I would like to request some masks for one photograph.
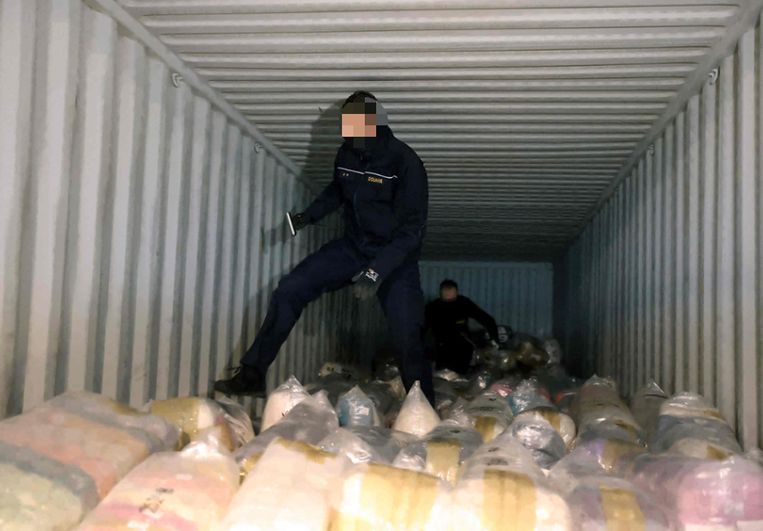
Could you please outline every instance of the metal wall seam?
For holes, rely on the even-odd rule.
[[[200,268],[201,304],[193,326],[198,332],[193,356],[194,378],[190,392],[195,395],[205,388],[210,376],[210,358],[212,354],[212,331],[215,314],[215,302],[218,285],[216,277],[218,270],[219,255],[217,234],[221,208],[221,182],[226,171],[227,158],[225,151],[229,133],[225,116],[216,110],[212,112],[211,129],[210,160],[209,172],[204,197],[206,205],[202,230],[205,234],[203,253],[199,260],[205,265]]]
[[[653,154],[645,152],[631,173],[567,253],[557,271],[568,280],[556,298],[564,303],[568,318],[558,324],[561,328],[579,326],[585,329],[607,325],[590,312],[589,307],[618,307],[622,300],[625,312],[615,310],[613,327],[627,335],[610,354],[627,364],[612,370],[624,393],[630,394],[653,377],[669,392],[698,391],[713,401],[736,430],[745,449],[761,445],[763,406],[759,378],[763,370],[763,332],[760,327],[763,296],[761,238],[763,234],[763,186],[760,181],[763,162],[759,152],[763,128],[763,86],[760,73],[762,35],[759,25],[742,36],[736,51],[721,61],[718,77],[712,76],[698,94],[693,95],[656,140]],[[595,361],[607,346],[596,340],[601,331],[576,344],[574,330],[560,333],[570,354]],[[595,297],[597,283],[604,282],[595,265],[600,252],[614,256],[616,289],[602,301]],[[592,282],[592,297],[574,298],[581,285],[585,289]],[[621,225],[623,230],[601,231],[599,223]],[[609,208],[615,209],[615,218],[610,217]]]

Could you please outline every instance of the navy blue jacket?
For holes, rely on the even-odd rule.
[[[340,207],[344,206],[345,237],[350,240],[361,253],[371,260],[369,267],[376,271],[383,279],[401,265],[419,259],[427,216],[428,196],[427,176],[423,163],[412,149],[394,136],[388,126],[379,126],[373,143],[364,150],[353,147],[350,139],[346,140],[339,149],[335,158],[333,180],[306,210],[305,214],[310,222],[316,222]]]

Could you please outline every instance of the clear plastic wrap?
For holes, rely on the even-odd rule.
[[[763,467],[738,455],[725,460],[708,460],[668,454],[645,454],[633,459],[626,471],[626,476],[638,486],[652,493],[653,497],[661,501],[682,529],[710,529],[714,531],[763,529]]]
[[[468,529],[490,530],[533,529],[568,531],[573,528],[569,508],[563,497],[551,488],[534,462],[530,453],[517,440],[507,439],[499,445],[492,443],[484,445],[462,465],[460,477],[452,494],[447,529],[457,531]]]
[[[182,397],[172,399],[152,401],[148,404],[148,411],[152,414],[163,418],[177,427],[181,432],[178,448],[182,448],[192,441],[196,440],[203,431],[214,426],[219,426],[222,434],[221,441],[230,452],[240,446],[235,439],[233,430],[228,421],[225,409],[214,400],[198,397]]]
[[[513,421],[508,430],[496,439],[497,444],[506,436],[512,436],[522,443],[524,447],[530,450],[537,465],[544,469],[549,469],[566,454],[566,447],[565,443],[557,431],[544,419],[517,419]]]
[[[330,361],[323,364],[319,370],[318,375],[320,377],[325,377],[331,375],[337,375],[346,379],[356,379],[360,371],[355,367],[337,362]]]
[[[433,378],[443,380],[449,382],[455,382],[459,381],[463,383],[469,381],[465,377],[456,372],[449,369],[441,369],[433,372]]]
[[[576,434],[576,430],[574,422],[569,416],[555,409],[547,408],[538,408],[525,411],[515,417],[515,422],[529,420],[544,420],[548,422],[559,435],[567,448],[571,447]]]
[[[337,439],[333,439],[333,435],[340,432],[348,432],[359,439],[374,451],[374,455],[380,457],[378,461],[387,464],[391,464],[401,449],[407,446],[417,440],[416,436],[406,433],[385,428],[375,427],[355,426],[357,427],[343,428],[335,431],[334,434],[328,436],[322,443],[331,443],[335,441],[332,450],[352,450],[352,448],[340,448],[341,436]],[[345,453],[352,461],[352,457],[345,452]]]
[[[325,391],[329,400],[333,405],[337,404],[339,397],[356,385],[356,381],[347,378],[339,374],[330,373],[326,376],[320,377],[314,381],[305,385],[305,390],[310,394],[314,394],[320,391]]]
[[[691,393],[682,393],[662,403],[656,428],[650,443],[650,448],[654,453],[668,451],[690,457],[724,459],[742,451],[733,431],[717,409],[713,407],[701,396]]]
[[[575,418],[579,437],[591,429],[597,432],[609,431],[613,433],[617,431],[621,433],[616,438],[626,438],[635,444],[643,444],[644,440],[643,431],[627,407],[618,395],[615,383],[609,379],[593,376],[580,388],[574,408]]]
[[[396,365],[388,363],[381,366],[377,373],[377,378],[387,384],[398,401],[403,401],[406,397],[406,390],[400,374],[399,368]]]
[[[516,359],[517,363],[527,368],[536,368],[546,366],[549,362],[550,357],[540,345],[540,341],[536,340],[526,340],[520,341],[518,345],[511,353],[512,357]]]
[[[132,529],[160,529],[164,531],[193,531],[212,530],[222,519],[239,486],[239,469],[227,450],[227,443],[218,439],[222,429],[218,426],[206,430],[181,452],[162,452],[154,454],[127,474],[89,515],[76,530],[81,531],[98,531]],[[212,430],[216,434],[210,437]]]
[[[476,397],[487,391],[489,387],[496,379],[496,375],[491,369],[481,369],[473,374],[468,381],[468,389],[466,394],[467,398],[472,397]]]
[[[375,448],[353,432],[346,428],[339,428],[322,440],[318,446],[323,450],[333,453],[344,455],[348,460],[354,464],[358,464],[370,462],[385,463],[390,463]]]
[[[641,445],[631,442],[625,439],[613,437],[609,433],[590,430],[575,440],[574,445],[575,449],[584,451],[593,456],[602,468],[608,472],[612,472],[619,468],[621,461],[646,452],[646,448]]]
[[[261,431],[264,431],[279,421],[293,408],[302,401],[311,396],[301,384],[296,377],[292,375],[269,395],[265,407],[262,418]]]
[[[510,376],[507,376],[493,382],[488,389],[489,391],[497,394],[505,399],[515,391],[517,387],[521,382],[521,377],[514,375]]]
[[[621,530],[662,531],[673,531],[675,527],[665,509],[649,494],[628,481],[618,478],[600,475],[581,478],[567,498],[568,503],[577,529],[588,531],[617,531]]]
[[[393,406],[398,400],[396,395],[392,388],[385,382],[380,380],[373,380],[369,382],[361,384],[361,388],[373,402],[379,415],[383,417],[391,410]]]
[[[235,449],[242,446],[253,439],[255,435],[251,418],[242,405],[226,397],[222,397],[214,400],[224,409],[226,419],[234,434]]]
[[[375,426],[380,427],[382,423],[375,404],[358,386],[354,387],[339,397],[336,408],[339,420],[340,426]]]
[[[455,482],[460,464],[472,454],[482,443],[482,436],[473,429],[462,427],[451,421],[446,420],[428,434],[423,440],[414,442],[401,450],[394,461],[394,466],[418,471],[427,472],[451,483]]]
[[[488,391],[472,400],[466,408],[464,412],[474,419],[474,428],[482,435],[485,442],[490,441],[501,433],[508,427],[512,420],[512,416],[511,411],[506,401],[496,394]]]
[[[438,478],[428,474],[374,463],[353,467],[345,477],[341,487],[332,497],[332,503],[334,514],[329,531],[383,530],[392,531],[439,531],[446,528],[449,497],[446,484]]]
[[[325,391],[320,391],[314,396],[310,396],[298,404],[279,422],[263,432],[237,451],[234,455],[245,476],[255,465],[259,457],[276,438],[281,438],[316,445],[339,427],[337,416],[326,396]]]
[[[508,395],[507,399],[512,411],[513,415],[518,415],[523,412],[528,410],[541,408],[556,409],[550,401],[546,393],[541,392],[541,387],[536,377],[524,380],[518,384],[512,393]]]
[[[647,440],[651,440],[656,430],[659,412],[662,405],[668,397],[658,384],[652,380],[640,389],[631,397],[630,406],[633,416],[643,429],[646,436]]]
[[[421,389],[419,382],[417,380],[411,388],[393,425],[393,429],[412,434],[418,437],[422,437],[428,433],[439,424],[440,418],[432,407]]]
[[[228,512],[218,531],[277,531],[308,530],[323,531],[329,526],[331,512],[329,502],[329,494],[340,489],[342,475],[349,466],[349,462],[343,455],[333,454],[301,442],[278,439],[271,443],[246,478],[230,505]]]
[[[560,365],[563,355],[561,347],[559,343],[556,339],[550,338],[543,341],[541,346],[544,351],[548,354],[548,365]]]
[[[180,435],[177,428],[159,417],[142,413],[97,394],[82,392],[68,392],[46,402],[24,414],[0,421],[0,528],[4,530],[31,530],[38,531],[68,529],[77,524],[129,471],[152,453],[173,449]]]

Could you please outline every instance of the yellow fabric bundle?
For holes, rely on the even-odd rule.
[[[149,408],[151,414],[159,416],[178,427],[182,432],[179,444],[179,449],[197,439],[201,432],[217,425],[220,429],[221,441],[228,450],[233,451],[237,446],[234,442],[234,437],[231,429],[226,420],[225,410],[212,400],[198,397],[184,397],[165,400],[154,401],[150,403]]]
[[[330,528],[331,531],[390,530],[411,531],[443,529],[446,514],[447,498],[443,483],[437,478],[427,474],[378,464],[368,464],[353,468],[344,480],[341,490],[333,501],[334,513]]]

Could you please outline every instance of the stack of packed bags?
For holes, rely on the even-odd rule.
[[[100,395],[82,392],[69,392],[54,398],[26,413],[0,422],[0,529],[13,531],[139,529],[186,530],[208,530],[220,523],[239,484],[239,469],[230,452],[254,436],[250,419],[242,407],[230,401],[217,402],[201,398],[184,398],[152,403],[147,406],[148,412],[137,411]]]
[[[238,403],[200,398],[183,398],[149,403],[142,414],[96,395],[65,394],[28,413],[0,423],[0,481],[0,529],[120,529],[244,531],[249,530],[506,530],[699,531],[763,529],[763,470],[756,460],[742,455],[733,431],[718,411],[696,394],[681,393],[670,398],[653,382],[635,394],[626,406],[612,380],[595,376],[582,384],[563,372],[556,342],[525,341],[516,346],[507,365],[502,355],[480,355],[488,361],[464,375],[445,370],[435,373],[436,404],[430,405],[417,382],[406,394],[396,366],[383,364],[373,377],[363,377],[358,369],[334,363],[323,366],[316,381],[305,387],[293,375],[268,395],[259,433],[255,438],[251,421]],[[534,352],[540,344],[548,356]]]

